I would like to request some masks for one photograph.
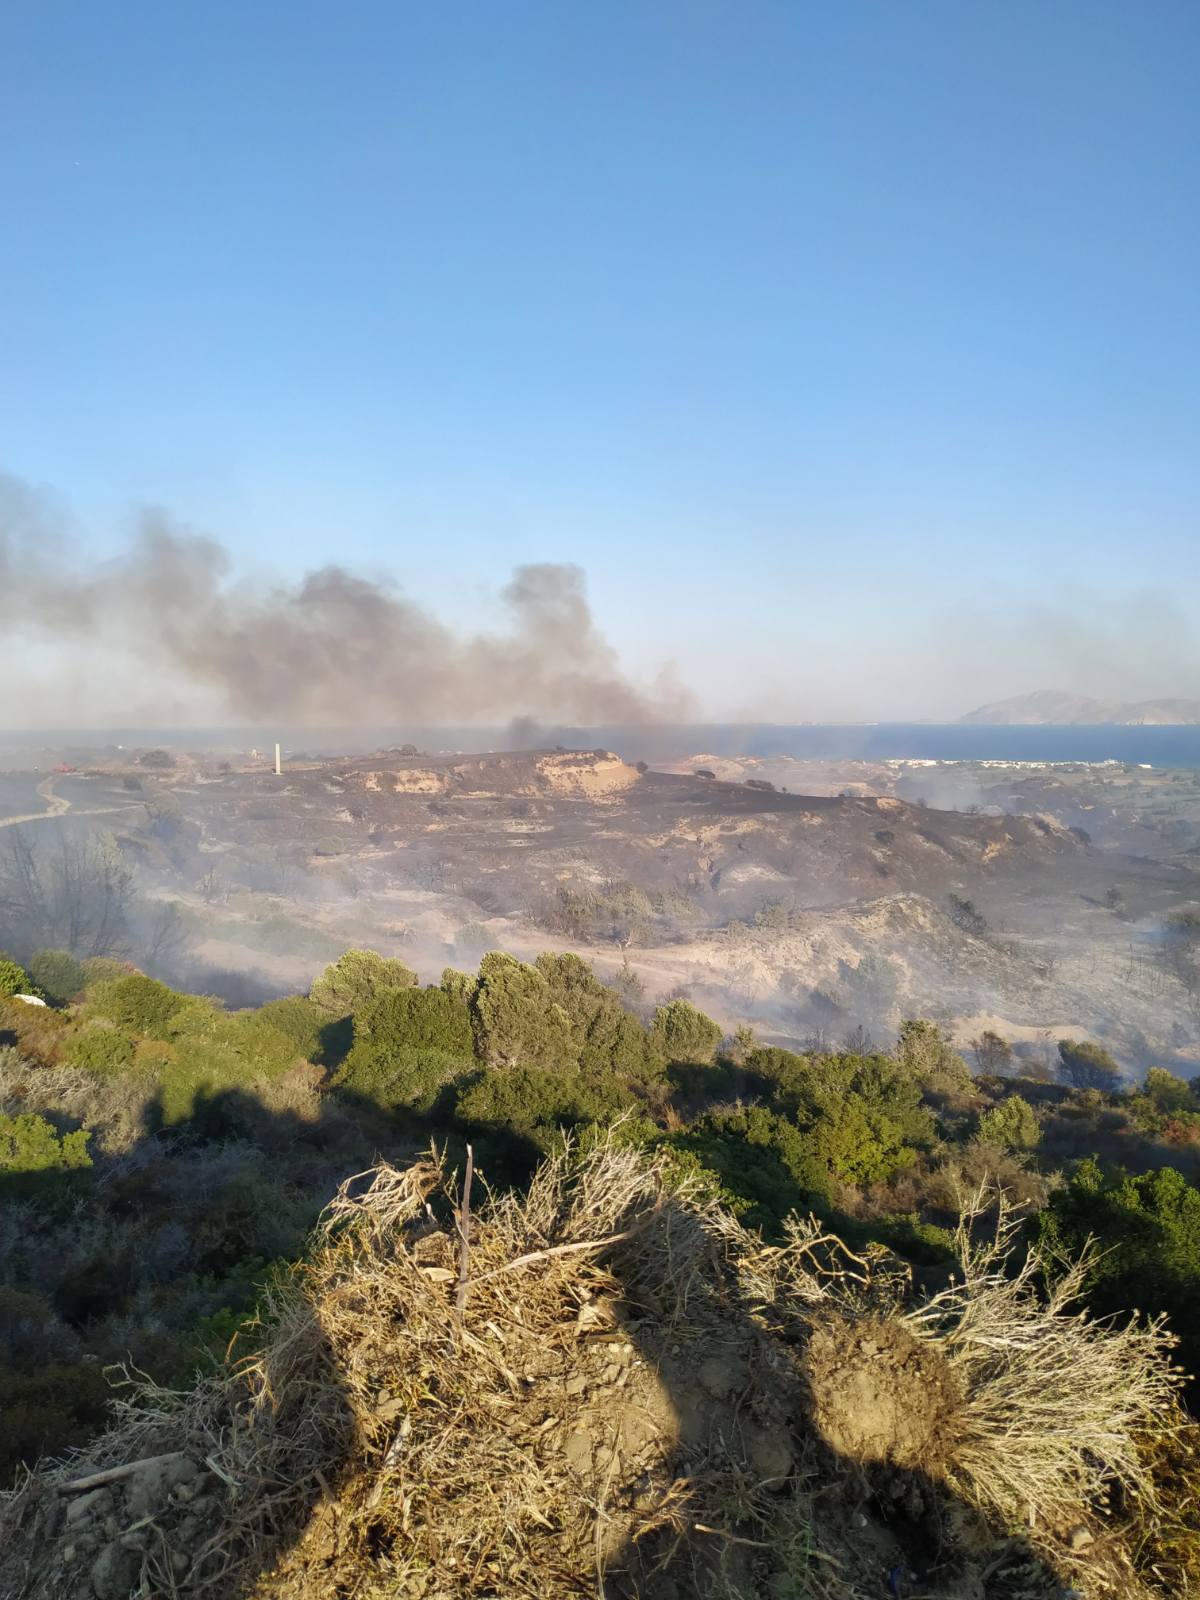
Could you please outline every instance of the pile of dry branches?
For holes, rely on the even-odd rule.
[[[1044,1295],[1036,1255],[1017,1262],[1013,1221],[982,1227],[983,1197],[968,1206],[959,1235],[961,1274],[944,1292],[915,1305],[905,1273],[880,1251],[857,1256],[814,1222],[795,1222],[785,1245],[771,1249],[646,1155],[611,1143],[546,1162],[525,1194],[492,1195],[478,1178],[452,1184],[436,1154],[401,1171],[385,1165],[346,1184],[328,1209],[309,1257],[277,1291],[261,1331],[261,1349],[181,1396],[144,1385],[121,1400],[113,1428],[81,1458],[46,1468],[0,1502],[0,1593],[16,1597],[81,1595],[99,1553],[76,1554],[63,1513],[82,1476],[165,1454],[183,1457],[219,1489],[220,1506],[200,1540],[182,1535],[177,1490],[138,1525],[136,1593],[145,1600],[185,1595],[310,1600],[329,1594],[433,1600],[600,1595],[747,1597],[788,1592],[812,1600],[856,1600],[879,1592],[882,1566],[911,1559],[870,1483],[870,1463],[839,1458],[821,1437],[803,1362],[814,1333],[891,1325],[953,1375],[957,1410],[944,1457],[928,1466],[945,1497],[1008,1529],[1023,1522],[1028,1544],[1065,1575],[1089,1563],[1094,1594],[1141,1593],[1117,1533],[1078,1541],[1078,1526],[1098,1526],[1112,1484],[1145,1509],[1155,1502],[1143,1444],[1176,1426],[1176,1381],[1162,1324],[1107,1328],[1072,1311],[1084,1267],[1072,1268]],[[956,1594],[945,1561],[919,1592]]]

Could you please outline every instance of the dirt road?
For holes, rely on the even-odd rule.
[[[55,778],[51,776],[43,780],[37,787],[37,794],[46,801],[46,809],[41,812],[0,818],[0,828],[13,826],[63,815],[71,808],[71,802],[63,797],[56,795],[54,791]]]

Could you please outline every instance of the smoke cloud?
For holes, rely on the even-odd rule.
[[[370,580],[333,564],[309,573],[295,583],[255,584],[236,578],[229,553],[217,540],[180,528],[161,512],[143,514],[128,550],[100,564],[81,566],[48,503],[16,481],[0,479],[0,584],[7,626],[52,641],[56,655],[84,647],[93,656],[92,673],[106,671],[101,656],[111,655],[120,682],[119,658],[132,658],[138,672],[170,679],[178,712],[178,685],[194,689],[203,705],[248,720],[275,720],[288,725],[500,721],[517,715],[575,723],[640,723],[687,717],[691,697],[664,678],[650,690],[633,685],[594,622],[579,566],[553,563],[518,566],[498,598],[505,621],[495,632],[464,634],[431,614],[386,580]],[[61,714],[59,702],[48,696],[30,711]]]

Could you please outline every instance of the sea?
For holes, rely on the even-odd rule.
[[[1170,768],[1200,768],[1200,725],[1032,725],[994,726],[956,723],[784,724],[708,724],[571,727],[541,726],[534,730],[524,721],[517,727],[391,726],[290,729],[269,727],[153,728],[0,731],[0,750],[10,767],[18,753],[41,750],[86,752],[161,746],[179,751],[271,752],[278,739],[287,755],[353,756],[410,743],[429,753],[554,747],[614,749],[627,759],[668,760],[704,753],[719,756],[785,756],[832,759],[1101,763]]]

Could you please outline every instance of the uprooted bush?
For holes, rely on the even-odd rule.
[[[329,1207],[308,1259],[272,1289],[257,1348],[182,1395],[144,1385],[125,1391],[111,1429],[82,1455],[43,1468],[0,1502],[0,1593],[51,1600],[92,1590],[100,1600],[205,1595],[260,1600],[506,1597],[798,1596],[845,1600],[891,1592],[978,1596],[1011,1566],[1078,1583],[1089,1596],[1170,1594],[1172,1577],[1136,1572],[1137,1550],[1170,1551],[1149,1462],[1177,1433],[1176,1380],[1161,1322],[1111,1329],[1074,1312],[1079,1268],[1039,1298],[1036,1254],[1015,1267],[1009,1219],[984,1231],[982,1202],[969,1207],[958,1237],[960,1276],[945,1291],[919,1303],[902,1266],[879,1250],[857,1257],[814,1222],[792,1221],[785,1244],[767,1247],[684,1179],[614,1140],[543,1163],[525,1194],[485,1195],[474,1218],[458,1210],[443,1162],[433,1159],[352,1179]]]

